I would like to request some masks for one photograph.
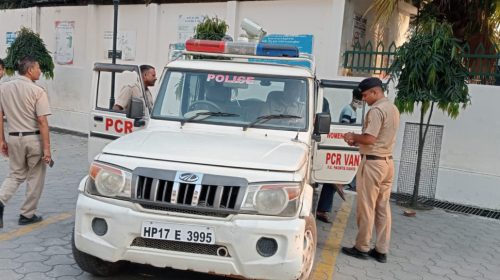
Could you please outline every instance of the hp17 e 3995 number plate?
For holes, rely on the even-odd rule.
[[[195,225],[184,224],[164,223],[149,221],[142,222],[141,237],[162,240],[176,241],[203,244],[215,244],[215,233],[214,228],[210,227]]]

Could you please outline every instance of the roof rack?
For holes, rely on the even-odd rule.
[[[174,52],[181,55],[175,56],[178,60],[181,56],[185,57],[202,56],[206,56],[215,58],[219,58],[223,57],[225,58],[246,59],[250,62],[254,63],[258,63],[284,65],[300,67],[304,68],[312,72],[316,71],[315,70],[315,62],[313,57],[305,54],[301,53],[299,57],[285,57],[265,56],[249,55],[233,54],[221,53],[199,52],[190,51],[182,50],[178,50]],[[303,65],[294,65],[288,64],[285,62],[306,62],[309,64],[309,68]],[[284,63],[278,63],[282,61]]]

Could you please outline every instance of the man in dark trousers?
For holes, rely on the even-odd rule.
[[[391,225],[390,196],[394,174],[394,166],[392,154],[393,148],[396,141],[396,136],[399,125],[399,110],[385,97],[381,80],[377,78],[366,78],[358,86],[362,94],[362,98],[370,107],[363,125],[362,134],[346,133],[343,139],[351,146],[355,145],[359,147],[362,158],[356,177],[357,193],[357,221],[358,231],[354,247],[343,247],[342,252],[350,256],[362,259],[367,259],[369,255],[384,264],[387,260],[386,254],[389,248]],[[375,226],[376,236],[375,248],[370,248],[373,226]]]
[[[318,202],[318,205],[316,215],[317,219],[323,222],[328,223],[333,223],[329,216],[330,211],[331,212],[333,204],[333,198],[336,191],[342,191],[338,188],[342,188],[344,186],[336,186],[332,184],[323,184]],[[342,110],[339,117],[339,123],[348,124],[356,124],[356,109],[363,106],[361,93],[358,88],[357,88],[352,91],[352,99],[351,103],[347,104]],[[324,97],[323,104],[323,112],[327,112],[330,113],[328,101]],[[351,188],[355,188],[355,178],[350,184]]]
[[[4,123],[0,121],[0,150],[3,155],[9,158],[10,173],[1,186],[0,191],[0,228],[3,228],[3,212],[5,205],[23,182],[27,181],[26,199],[21,208],[18,224],[25,225],[40,222],[43,218],[35,214],[44,185],[46,167],[51,161],[51,156],[48,121],[47,116],[51,114],[47,93],[34,82],[39,79],[41,72],[39,64],[34,58],[26,57],[19,62],[18,72],[20,76],[8,82],[0,84],[0,120],[5,116],[8,122],[9,130],[7,142],[4,135]]]
[[[334,184],[323,183],[322,186],[318,202],[316,213],[316,218],[321,221],[325,223],[332,223],[332,222],[328,214],[331,212],[333,204],[333,198],[336,190]],[[330,113],[329,101],[325,98],[323,98],[323,103],[322,112],[326,113]]]

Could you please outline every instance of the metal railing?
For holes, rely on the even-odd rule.
[[[348,71],[347,75],[358,76],[365,76],[375,74],[384,76],[389,69],[394,59],[397,49],[394,42],[386,46],[381,42],[374,46],[370,41],[363,46],[359,43],[356,43],[351,50],[345,51],[343,55],[343,67]],[[469,73],[469,83],[480,84],[489,84],[500,85],[500,46],[493,44],[486,48],[481,42],[479,45],[472,47],[468,44],[463,45],[459,54],[462,58],[464,64],[467,68]]]
[[[462,48],[461,54],[465,65],[467,66],[469,73],[469,82],[477,84],[491,84],[500,85],[500,46],[493,44],[487,49],[482,43],[472,50],[470,44],[465,44]]]
[[[394,58],[397,48],[394,42],[392,43],[386,48],[383,42],[380,42],[374,47],[370,41],[363,46],[358,41],[353,47],[353,49],[344,52],[344,60],[343,67],[352,71],[352,75],[375,74],[382,74],[388,70]]]

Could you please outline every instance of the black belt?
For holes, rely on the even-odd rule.
[[[385,156],[368,155],[361,155],[363,156],[367,159],[365,160],[392,160],[393,158],[392,156],[388,156],[384,157]]]
[[[9,132],[9,135],[12,136],[22,136],[35,135],[39,135],[40,133],[40,131],[34,131],[32,132]]]

